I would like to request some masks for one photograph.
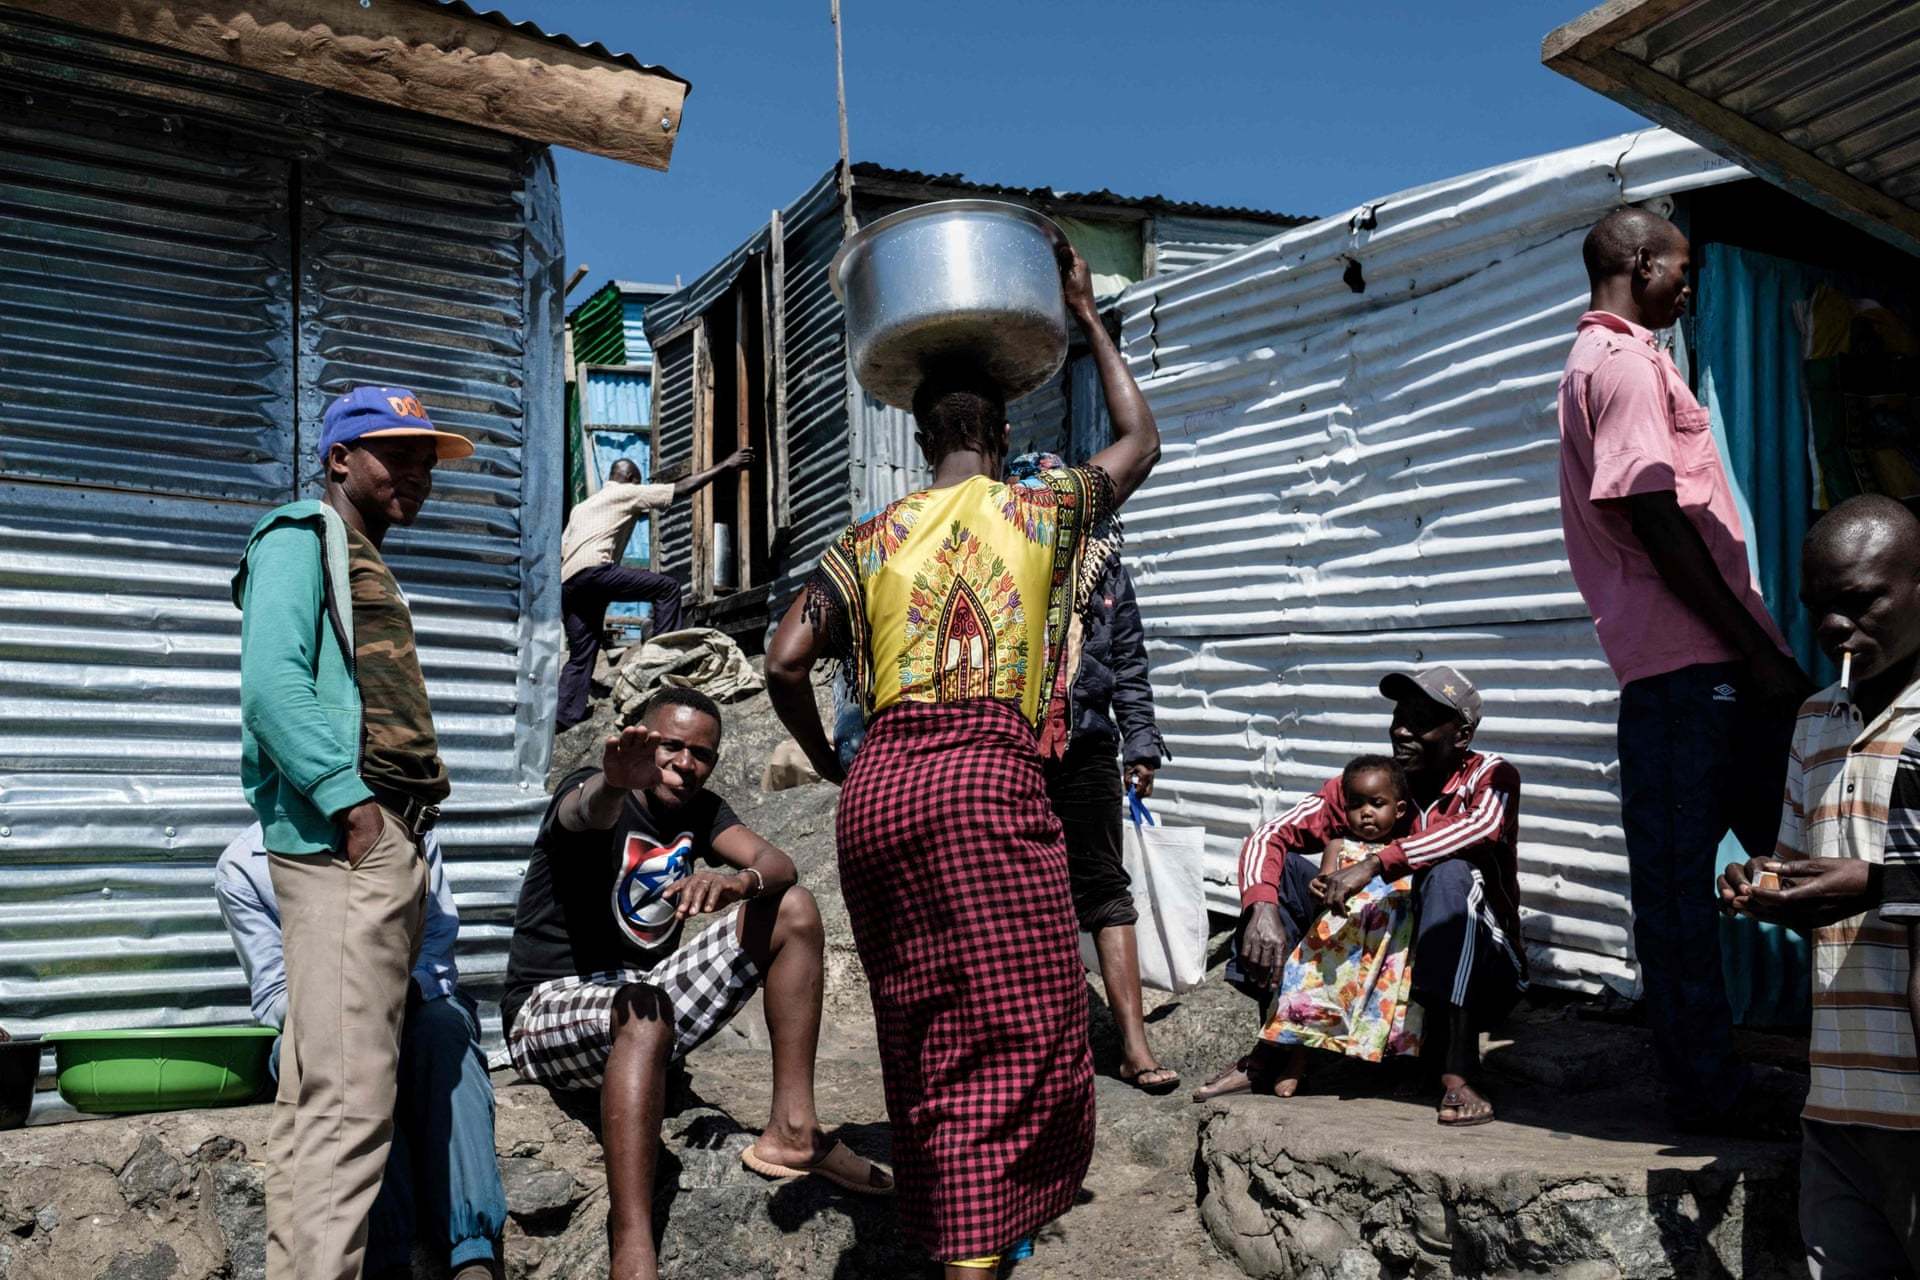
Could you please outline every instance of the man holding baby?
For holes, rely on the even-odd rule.
[[[1363,756],[1292,809],[1257,828],[1244,845],[1240,863],[1242,926],[1229,979],[1250,993],[1274,998],[1257,1048],[1196,1093],[1197,1099],[1250,1090],[1288,1097],[1298,1085],[1307,1047],[1371,1061],[1424,1050],[1441,1068],[1440,1124],[1465,1127],[1491,1122],[1494,1108],[1468,1079],[1478,1067],[1478,1034],[1505,1015],[1526,985],[1526,964],[1520,940],[1517,857],[1520,775],[1505,759],[1472,748],[1482,713],[1482,697],[1470,681],[1448,666],[1385,676],[1379,691],[1392,702],[1391,757]]]

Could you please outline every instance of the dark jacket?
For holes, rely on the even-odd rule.
[[[1077,740],[1094,734],[1115,744],[1124,763],[1148,762],[1156,765],[1167,755],[1163,739],[1155,723],[1143,629],[1131,578],[1118,556],[1112,556],[1098,590],[1083,616],[1084,633],[1080,668],[1072,688],[1073,737]]]

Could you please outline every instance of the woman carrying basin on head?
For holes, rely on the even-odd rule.
[[[1094,1118],[1085,993],[1061,829],[1049,805],[1040,761],[1064,748],[1067,732],[1062,653],[1092,526],[1141,485],[1159,456],[1159,436],[1150,410],[1098,318],[1086,264],[1064,244],[1058,252],[1066,301],[1098,364],[1116,439],[1085,466],[1048,472],[1044,488],[1009,487],[999,481],[1009,437],[1001,391],[974,368],[946,367],[927,376],[914,399],[918,441],[933,472],[932,483],[844,532],[781,624],[766,659],[770,693],[782,718],[823,778],[844,775],[819,719],[808,677],[815,662],[835,656],[847,664],[871,721],[840,798],[837,830],[841,878],[880,1033],[902,1224],[952,1278],[979,1274],[1072,1204],[1091,1158]]]

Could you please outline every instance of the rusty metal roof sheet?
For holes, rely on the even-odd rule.
[[[959,173],[934,174],[888,167],[868,162],[857,162],[851,166],[857,188],[863,180],[936,187],[962,193],[1006,196],[1025,200],[1043,208],[1054,205],[1097,206],[1155,214],[1196,215],[1266,222],[1277,227],[1297,226],[1312,221],[1310,217],[1250,208],[1174,200],[1157,195],[1135,197],[1118,194],[1106,189],[1090,192],[1063,192],[1043,187],[1024,187],[971,181]]]
[[[690,94],[692,86],[690,81],[663,66],[644,63],[632,54],[613,51],[600,41],[582,42],[567,34],[547,31],[532,21],[517,21],[499,10],[480,10],[462,0],[433,0],[437,5],[458,15],[501,28],[575,52],[613,62],[631,69],[650,73],[673,79],[687,86]]]
[[[1546,64],[1910,252],[1920,252],[1920,3],[1915,0],[1648,0],[1613,0],[1547,35],[1541,54]]]

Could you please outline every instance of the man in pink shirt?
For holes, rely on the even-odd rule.
[[[1708,417],[1652,332],[1673,325],[1691,298],[1689,244],[1675,225],[1642,209],[1620,209],[1595,224],[1582,249],[1592,288],[1559,389],[1562,522],[1571,571],[1594,618],[1599,641],[1622,688],[1618,725],[1623,810],[1636,943],[1646,1007],[1675,1122],[1688,1129],[1739,1128],[1760,1105],[1750,1097],[1748,1072],[1732,1053],[1730,1013],[1721,973],[1714,867],[1716,849],[1730,828],[1755,857],[1771,850],[1779,819],[1794,715],[1811,686],[1783,641],[1750,574],[1743,532]]]

